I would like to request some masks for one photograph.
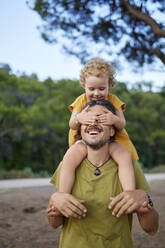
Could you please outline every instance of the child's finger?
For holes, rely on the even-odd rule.
[[[105,114],[110,112],[107,110],[103,110],[103,111]]]
[[[110,197],[110,202],[111,204],[111,202],[114,198],[115,197]],[[112,208],[110,203],[108,206],[109,209],[113,209]]]

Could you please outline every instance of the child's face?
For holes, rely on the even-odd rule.
[[[84,90],[85,88],[86,95],[89,99],[90,101],[93,100],[100,100],[104,99],[108,96],[109,90],[109,81],[108,77],[104,77],[88,76],[90,77],[86,78],[85,85]]]

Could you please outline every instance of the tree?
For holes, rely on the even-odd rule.
[[[141,0],[137,1],[131,0],[128,1],[124,0],[62,0],[27,0],[32,9],[38,13],[43,20],[43,24],[40,28],[43,40],[51,43],[59,41],[63,43],[63,46],[68,53],[76,55],[82,60],[86,59],[94,53],[95,57],[95,47],[97,46],[98,55],[101,52],[105,52],[110,55],[114,53],[117,55],[123,55],[130,63],[134,62],[139,65],[152,64],[158,58],[165,65],[165,53],[164,44],[165,32],[163,20],[164,7],[164,0]],[[63,36],[65,39],[59,39]]]
[[[0,70],[0,170],[21,169],[28,167],[34,172],[45,171],[53,172],[56,167],[62,158],[68,146],[68,125],[70,114],[68,106],[83,90],[78,81],[62,80],[55,82],[49,78],[42,82],[39,81],[37,75],[32,74],[31,76],[23,75],[18,77],[3,66]]]
[[[8,64],[4,63],[0,63],[0,71],[4,70],[5,71],[9,73],[10,71],[11,73],[11,68]]]
[[[29,167],[33,172],[44,171],[46,170],[52,173],[62,158],[68,147],[68,137],[70,113],[68,107],[75,99],[79,95],[84,91],[80,86],[79,81],[68,80],[60,80],[56,82],[49,78],[42,82],[37,79],[37,76],[17,76],[7,70],[0,69],[0,170],[22,169]],[[149,81],[148,83],[138,83],[131,89],[128,90],[126,83],[119,83],[110,91],[114,94],[118,95],[120,99],[128,105],[125,114],[127,122],[126,129],[139,154],[140,160],[145,167],[149,168],[157,165],[164,164],[165,158],[165,129],[164,118],[165,114],[164,95],[164,87],[157,93],[151,92],[152,85]],[[149,92],[143,91],[144,87]]]
[[[143,91],[143,88],[146,87],[146,83],[138,83],[133,88],[128,91],[126,85],[123,83],[118,83],[112,90],[114,94],[118,95],[120,99],[125,102],[127,106],[124,114],[126,119],[126,129],[131,139],[137,150],[139,157],[140,161],[145,168],[150,168],[158,165],[165,164],[165,153],[162,151],[165,147],[165,130],[164,117],[165,113],[164,96],[159,92],[155,93],[150,91],[151,84],[148,82],[149,88],[149,92]]]

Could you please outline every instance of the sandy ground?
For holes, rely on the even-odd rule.
[[[57,248],[58,244],[60,229],[54,230],[49,226],[46,218],[45,211],[48,204],[48,200],[50,196],[54,191],[54,186],[44,186],[42,187],[25,188],[13,189],[0,189],[0,248]],[[165,248],[165,180],[159,180],[157,181],[151,181],[150,184],[152,191],[152,198],[154,202],[156,208],[159,213],[160,217],[160,225],[158,233],[153,237],[149,236],[142,231],[138,223],[136,218],[134,218],[133,231],[134,248]]]

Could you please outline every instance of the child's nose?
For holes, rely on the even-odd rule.
[[[95,90],[95,92],[94,92],[97,97],[99,94],[99,90]]]

